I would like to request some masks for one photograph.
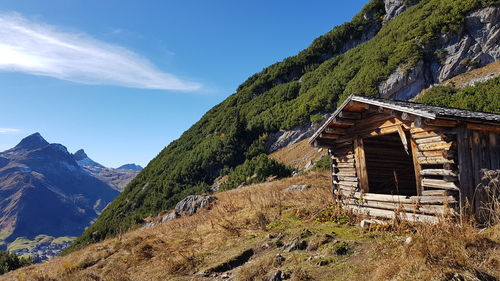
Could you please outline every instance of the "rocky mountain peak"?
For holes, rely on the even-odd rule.
[[[77,151],[73,154],[73,158],[77,161],[82,160],[86,158],[88,158],[88,157],[84,150],[82,149],[81,149]]]
[[[126,164],[119,167],[116,169],[123,169],[128,170],[139,171],[143,169],[143,167],[139,165],[133,164],[135,163],[129,163],[131,164]]]
[[[21,142],[17,145],[16,145],[15,149],[31,150],[44,147],[50,144],[42,137],[40,133],[37,132],[33,134],[28,136],[21,140]]]

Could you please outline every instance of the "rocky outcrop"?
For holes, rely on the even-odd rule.
[[[177,203],[174,210],[169,212],[165,214],[164,212],[160,213],[157,218],[144,224],[143,228],[149,228],[154,226],[160,223],[164,223],[179,217],[187,216],[191,216],[203,209],[208,209],[216,199],[215,197],[207,195],[191,195],[186,197]]]
[[[389,21],[403,12],[409,7],[413,5],[419,1],[417,0],[384,0],[386,14],[384,17],[384,21]]]
[[[459,35],[451,36],[442,36],[442,45],[439,51],[446,57],[442,65],[434,70],[432,74],[436,82],[440,82],[467,71],[470,71],[472,68],[485,65],[500,59],[500,7],[487,7],[471,13],[465,18],[465,23]]]
[[[299,191],[304,191],[310,188],[310,185],[305,184],[303,185],[292,185],[285,189],[286,192]]]
[[[408,100],[414,97],[422,90],[434,84],[439,83],[457,75],[485,65],[500,59],[500,7],[486,7],[470,13],[466,17],[462,28],[457,32],[443,35],[436,42],[435,47],[424,50],[432,59],[421,60],[408,69],[406,65],[399,66],[394,72],[390,74],[386,80],[379,84],[379,92],[382,97],[403,100]],[[394,4],[392,9],[397,9],[396,0],[392,1],[387,1],[386,4],[390,2]]]
[[[379,86],[379,91],[383,98],[391,98],[399,100],[408,100],[417,95],[420,91],[428,86],[430,82],[426,77],[425,73],[424,65],[423,61],[419,61],[417,64],[408,71],[405,71],[404,67],[399,67],[390,75],[386,81],[382,82]]]
[[[194,214],[200,210],[209,206],[212,202],[216,200],[215,197],[206,195],[190,195],[185,198],[177,203],[175,207],[175,212],[180,216],[190,216]]]
[[[270,134],[266,141],[266,153],[269,154],[289,145],[296,143],[306,138],[311,137],[321,124],[308,122],[294,128],[290,130],[280,130],[274,133]],[[324,120],[328,119],[330,115],[324,115]]]

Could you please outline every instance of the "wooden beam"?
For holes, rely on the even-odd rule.
[[[416,144],[414,139],[410,137],[411,150],[412,154],[412,158],[416,182],[417,195],[422,195],[423,187],[422,189],[421,180],[422,179],[421,172],[421,168],[420,163],[417,156],[418,150],[417,144]]]
[[[387,202],[367,201],[361,201],[353,199],[349,199],[344,203],[355,206],[363,207],[367,207],[397,211],[402,211],[412,213],[419,213],[441,215],[457,215],[454,209],[444,205],[431,205],[409,204],[391,203]]]
[[[452,204],[456,203],[456,199],[452,196],[411,196],[397,195],[381,194],[371,193],[353,192],[343,189],[341,189],[336,193],[348,197],[357,198],[355,199],[363,200],[383,202],[389,202],[407,204],[428,204],[432,205],[437,204]]]
[[[362,138],[358,136],[355,140],[354,142],[355,158],[357,175],[360,180],[360,185],[361,189],[365,192],[369,191],[368,177],[367,173],[365,156],[363,140]]]
[[[456,162],[452,159],[448,159],[443,157],[418,157],[418,161],[421,165],[430,164],[444,164],[449,163],[453,164]]]
[[[392,219],[398,218],[414,222],[438,223],[439,219],[435,216],[428,215],[418,214],[405,213],[405,212],[397,214],[395,211],[377,209],[375,208],[362,207],[347,205],[344,207],[356,213],[357,213],[374,217],[378,217]]]
[[[437,142],[421,144],[418,145],[419,150],[425,151],[434,150],[448,150],[453,148],[454,146],[454,142],[449,142],[439,141]]]
[[[352,120],[345,119],[339,118],[334,118],[330,123],[330,124],[346,126],[351,126],[355,124],[356,123]]]
[[[353,112],[341,111],[338,116],[342,118],[358,120],[361,119],[361,113]]]
[[[418,144],[431,143],[443,141],[443,138],[440,136],[432,136],[434,137],[430,137],[417,139],[414,141]]]
[[[458,125],[458,121],[454,120],[436,119],[432,120],[428,119],[425,122],[426,125],[428,125],[442,127],[455,127]]]
[[[346,134],[346,129],[331,127],[327,127],[324,132],[328,134],[333,134],[342,135]]]
[[[451,190],[441,190],[437,189],[439,190],[425,190],[422,192],[422,196],[446,196],[450,195]]]
[[[474,123],[467,123],[467,125],[466,125],[468,129],[475,130],[487,131],[491,132],[500,133],[500,125],[494,126],[495,125],[490,125]]]
[[[420,174],[422,175],[426,175],[443,176],[454,176],[454,177],[458,176],[458,173],[454,171],[442,169],[423,169],[425,170],[421,170]]]
[[[339,138],[339,136],[338,135],[334,135],[325,133],[321,133],[318,138],[318,139],[322,140],[320,139],[334,140]]]
[[[406,152],[409,156],[408,142],[405,132],[404,132],[402,127],[400,124],[396,126],[397,130],[403,145]]]
[[[422,186],[430,187],[435,188],[449,190],[459,190],[459,187],[453,182],[449,182],[444,180],[434,179],[428,179],[424,178],[423,180],[422,178]]]

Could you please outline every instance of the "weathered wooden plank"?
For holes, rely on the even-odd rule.
[[[474,191],[475,193],[475,188],[481,181],[481,169],[480,162],[481,164],[480,155],[481,155],[480,142],[481,142],[480,137],[479,131],[472,131],[471,146],[471,151],[473,171],[474,181]],[[476,207],[475,205],[474,208]]]
[[[331,134],[323,133],[321,133],[318,137],[319,140],[325,139],[328,140],[335,140],[340,138],[340,136]]]
[[[412,155],[412,159],[414,167],[414,170],[416,182],[417,195],[421,195],[423,190],[421,183],[421,178],[422,180],[421,173],[421,168],[420,163],[417,156],[418,151],[418,147],[413,138],[410,138],[410,142]]]
[[[335,167],[340,168],[355,168],[355,166],[354,162],[349,162],[345,163],[339,163],[335,164]]]
[[[358,186],[358,182],[344,181],[334,181],[334,184],[345,186],[357,187]]]
[[[490,157],[491,162],[490,165],[492,170],[495,170],[500,169],[500,146],[498,142],[498,134],[490,131],[489,136],[489,150],[491,154]]]
[[[434,179],[429,179],[423,178],[422,181],[422,186],[436,188],[450,190],[459,190],[459,187],[453,182],[449,182],[444,180]]]
[[[338,116],[342,118],[358,120],[361,119],[361,113],[357,112],[353,112],[341,111]]]
[[[335,172],[334,171],[333,176],[342,177],[340,176],[352,177],[356,177],[356,173],[354,172],[348,172],[338,171],[340,172]]]
[[[398,218],[414,222],[438,223],[439,221],[438,217],[430,215],[419,214],[405,213],[401,213],[397,214],[396,212],[388,210],[376,209],[377,208],[360,207],[351,205],[347,205],[344,207],[356,213],[357,213],[374,217],[378,217],[392,219]]]
[[[408,155],[409,155],[408,142],[406,135],[401,125],[397,125],[396,127],[402,143],[405,150]]]
[[[342,135],[346,134],[346,129],[340,128],[330,127],[326,127],[324,131],[325,133],[329,134],[333,134]]]
[[[468,129],[473,130],[485,131],[497,133],[500,133],[500,126],[489,125],[485,124],[473,123],[468,123],[467,126]]]
[[[456,203],[455,197],[451,196],[442,196],[444,197],[436,196],[411,196],[395,195],[381,194],[369,193],[353,192],[349,192],[346,190],[341,189],[337,191],[337,194],[362,200],[374,201],[383,202],[392,202],[406,204],[413,204],[417,203],[426,204],[451,204]]]
[[[454,176],[454,177],[458,176],[458,173],[456,171],[441,169],[424,169],[419,173],[422,175],[429,175],[448,176]]]
[[[456,157],[456,151],[454,150],[432,150],[428,151],[425,151],[417,152],[417,156],[420,157],[443,157],[449,159],[454,159],[452,158]]]
[[[330,126],[331,125],[351,126],[355,124],[355,121],[347,119],[339,118],[335,118],[330,122]]]
[[[442,127],[455,127],[458,125],[458,121],[454,120],[435,119],[433,120],[427,119],[425,122],[426,125]]]
[[[422,191],[422,196],[448,196],[453,191],[447,190],[443,190],[438,189],[434,190],[426,190]]]
[[[450,163],[454,163],[454,161],[453,159],[449,159],[442,157],[418,157],[418,161],[421,165],[430,164],[441,164]]]
[[[363,201],[352,199],[350,199],[343,202],[353,206],[366,207],[370,207],[380,209],[403,211],[411,213],[419,213],[441,215],[456,215],[456,211],[448,206],[442,205],[429,205],[411,204],[391,203],[387,202],[367,201]]]
[[[356,177],[341,176],[337,176],[338,180],[341,181],[350,181],[357,182],[358,180],[358,178]]]
[[[440,136],[432,136],[434,137],[422,138],[417,139],[414,141],[418,144],[433,143],[439,142],[444,140],[443,139],[441,136]]]
[[[440,134],[435,131],[422,131],[420,132],[412,133],[412,138],[417,139],[422,139],[434,137],[440,137]]]
[[[360,181],[360,185],[361,189],[365,192],[369,191],[368,177],[366,168],[366,164],[364,148],[363,139],[359,137],[355,139],[354,146],[355,150],[356,168],[357,174]]]
[[[471,153],[469,139],[469,130],[464,126],[462,126],[458,129],[457,142],[458,162],[460,163],[459,168],[459,179],[460,187],[462,195],[462,200],[461,205],[466,206],[472,204],[473,192],[473,178]]]
[[[355,159],[354,161],[354,158],[341,158],[333,157],[332,159],[336,160],[337,163],[354,163]]]
[[[343,159],[352,159],[354,158],[354,154],[346,154],[344,155],[333,155],[334,159],[338,161],[341,161]]]
[[[421,144],[418,144],[418,146],[419,150],[423,151],[436,150],[448,150],[453,148],[454,143],[452,142],[439,141],[437,142]]]

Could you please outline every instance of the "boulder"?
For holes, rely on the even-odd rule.
[[[264,280],[269,281],[280,281],[285,280],[290,278],[289,274],[287,274],[280,270],[278,270],[272,274],[267,278]]]
[[[175,207],[175,211],[178,216],[190,216],[194,214],[200,210],[209,207],[212,202],[216,200],[216,198],[212,196],[204,195],[190,195],[178,202]]]
[[[304,191],[310,188],[310,185],[305,184],[303,185],[292,185],[285,189],[286,192],[297,191]]]

